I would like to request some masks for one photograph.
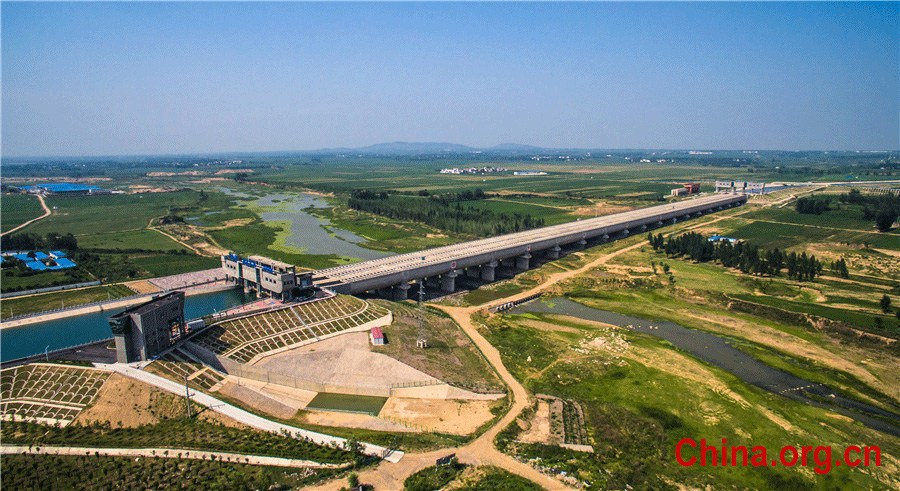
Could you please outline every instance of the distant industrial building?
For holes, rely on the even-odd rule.
[[[741,181],[716,181],[715,188],[716,192],[734,192],[752,194],[764,194],[766,190],[765,188],[766,184],[764,183],[760,183]]]
[[[700,183],[686,183],[680,188],[672,189],[670,194],[673,196],[677,196],[693,194],[699,193],[700,189]]]
[[[26,192],[34,194],[54,194],[77,195],[102,194],[107,194],[111,192],[96,186],[74,183],[62,182],[60,183],[44,183],[27,186],[23,188]]]
[[[128,309],[111,317],[109,323],[115,341],[117,362],[126,363],[148,360],[161,353],[173,345],[175,341],[183,337],[186,333],[184,318],[184,292],[176,291],[156,297],[152,300]]]
[[[255,291],[259,296],[267,296],[283,300],[292,300],[297,291],[312,287],[312,273],[305,273],[297,274],[294,265],[260,256],[251,256],[243,258],[233,252],[222,257],[222,266],[227,280],[242,286],[245,292]]]

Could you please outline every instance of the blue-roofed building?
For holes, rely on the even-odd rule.
[[[64,194],[95,194],[106,193],[110,192],[97,186],[88,185],[77,183],[60,182],[62,183],[41,183],[22,188],[29,192],[35,194],[41,193]]]
[[[0,262],[2,262],[4,257],[13,257],[25,263],[25,266],[34,271],[52,271],[73,268],[78,264],[64,256],[67,254],[63,251],[50,251],[50,254],[36,250],[31,258],[28,252],[6,253],[0,257]]]
[[[284,300],[292,300],[296,288],[304,289],[312,286],[311,273],[305,273],[297,274],[294,265],[260,256],[253,256],[244,258],[234,253],[229,253],[221,257],[223,270],[226,276],[226,281],[233,282],[243,287],[246,292],[254,291],[261,296],[268,296]]]
[[[55,261],[57,265],[52,267],[48,267],[48,269],[56,270],[59,269],[65,269],[72,268],[77,266],[77,264],[67,258],[60,258]]]

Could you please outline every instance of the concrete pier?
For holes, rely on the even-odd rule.
[[[588,240],[616,238],[664,223],[676,223],[679,217],[689,218],[724,207],[740,206],[746,202],[747,195],[729,193],[708,195],[666,204],[509,234],[350,264],[325,269],[315,272],[313,278],[314,284],[340,293],[353,294],[392,286],[412,280],[442,276],[452,270],[466,270],[466,275],[473,276],[476,270],[484,281],[494,281],[497,261],[504,260],[504,266],[525,269],[530,266],[531,251],[547,251],[557,246],[587,246]],[[466,268],[477,268],[472,273]]]
[[[495,280],[495,271],[498,265],[497,261],[492,261],[487,264],[481,265],[480,270],[480,275],[482,280],[491,282]]]
[[[407,281],[398,285],[396,285],[392,288],[393,298],[395,300],[406,300],[408,297],[408,292],[410,288],[410,285]]]
[[[529,269],[530,264],[530,260],[532,257],[530,253],[527,253],[517,257],[515,261],[515,265],[516,269],[523,270],[523,271]]]
[[[561,247],[559,245],[555,245],[555,246],[551,248],[546,250],[546,257],[550,258],[551,259],[558,259],[560,256]]]
[[[458,275],[457,271],[451,271],[441,276],[441,290],[445,292],[451,292],[455,291],[455,280]]]

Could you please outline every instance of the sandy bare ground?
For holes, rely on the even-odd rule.
[[[369,351],[368,333],[349,333],[267,357],[257,362],[256,366],[270,371],[289,375],[302,374],[303,378],[315,380],[324,383],[384,387],[397,383],[422,382],[436,380],[430,376],[386,355]]]
[[[409,425],[383,418],[362,414],[325,411],[316,411],[304,411],[299,417],[301,423],[312,424],[335,427],[344,427],[365,429],[381,431],[408,433],[415,433],[423,431],[420,427]]]
[[[285,403],[281,398],[276,399],[265,394],[258,389],[247,385],[243,382],[239,384],[229,380],[224,383],[217,391],[220,394],[230,397],[255,410],[280,419],[291,419],[297,412],[298,408]]]
[[[92,421],[108,422],[114,427],[135,427],[159,422],[163,417],[172,417],[182,414],[185,410],[183,400],[149,385],[141,383],[119,374],[113,373],[102,386],[93,404],[79,414],[75,420],[84,423]],[[200,417],[218,421],[229,426],[241,427],[240,423],[212,411],[203,412]]]
[[[154,285],[146,280],[138,280],[124,283],[127,287],[137,293],[141,293],[148,294],[155,293],[161,291],[160,288]]]
[[[26,227],[31,224],[44,218],[45,218],[51,214],[51,210],[47,206],[43,196],[38,193],[37,197],[44,211],[42,215],[33,219],[26,221],[26,222],[0,234],[0,236],[6,235]]]
[[[422,399],[390,397],[378,416],[389,420],[398,421],[417,428],[421,431],[429,431],[461,435],[471,434],[493,417],[490,411],[492,401]]]

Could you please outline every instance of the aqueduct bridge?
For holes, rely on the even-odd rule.
[[[521,270],[528,269],[532,254],[541,253],[552,259],[558,258],[562,246],[577,244],[586,245],[588,240],[603,241],[619,238],[681,220],[743,204],[748,200],[745,194],[715,194],[663,205],[655,206],[562,224],[434,248],[320,270],[313,275],[314,284],[341,293],[354,294],[391,288],[394,299],[405,299],[411,281],[427,281],[449,292],[455,290],[455,280],[461,273],[487,281],[494,281],[495,270],[502,261]]]

